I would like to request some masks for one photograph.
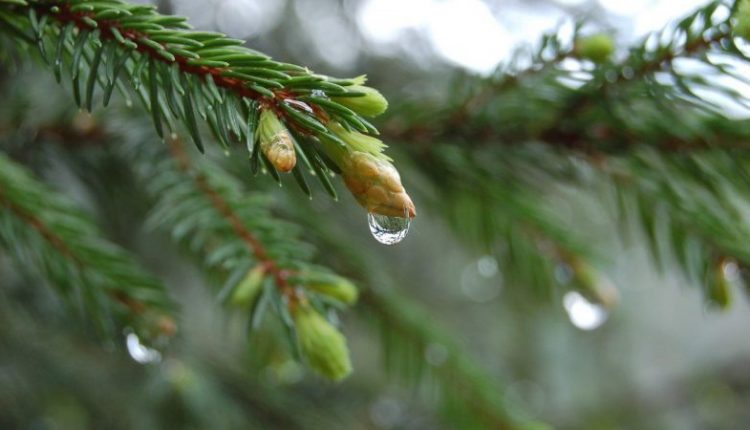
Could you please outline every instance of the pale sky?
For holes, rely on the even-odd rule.
[[[459,66],[481,73],[488,73],[500,62],[508,57],[517,45],[535,43],[542,34],[558,27],[560,23],[570,20],[563,9],[552,3],[528,3],[520,0],[364,0],[360,2],[344,1],[344,12],[355,14],[357,24],[368,42],[376,49],[403,46],[405,35],[411,31],[423,34],[441,57]],[[282,20],[287,0],[172,0],[176,12],[189,17],[192,24],[199,28],[215,28],[232,36],[246,39],[265,33]],[[564,6],[601,6],[611,14],[611,22],[620,42],[631,43],[636,38],[658,29],[704,4],[708,0],[556,0],[557,4]],[[325,54],[338,54],[343,58],[327,55],[334,65],[342,66],[356,59],[356,52],[347,52],[346,46],[352,42],[345,29],[332,20],[325,18],[343,11],[329,9],[329,3],[312,0],[296,0],[293,7],[305,26],[311,27],[310,38],[323,39],[317,45],[319,50],[330,50]]]
[[[601,8],[607,11],[606,28],[596,30],[611,32],[620,47],[629,46],[650,32],[659,30],[705,4],[709,0],[561,0],[546,2],[529,2],[519,0],[345,0],[341,9],[334,3],[315,0],[295,0],[291,9],[296,16],[304,33],[308,36],[305,49],[313,49],[334,68],[349,70],[355,65],[364,43],[368,49],[387,55],[406,55],[418,60],[426,54],[413,44],[416,34],[445,61],[480,74],[489,74],[520,46],[537,44],[542,34],[571,25],[571,17],[563,7],[579,7],[584,10]],[[189,17],[196,28],[214,28],[238,38],[251,39],[269,31],[279,22],[290,17],[282,15],[289,10],[286,0],[172,0],[176,12]],[[714,93],[700,92],[704,97],[719,103],[728,114],[736,116],[750,116],[750,110],[728,101],[727,97]],[[335,16],[350,13],[355,19],[356,29],[351,28]],[[731,81],[730,86],[749,95],[750,89],[747,85]],[[364,35],[362,41],[353,33],[358,30]],[[741,68],[750,68],[738,63]]]
[[[532,6],[524,6],[523,2],[498,0],[492,1],[470,0],[366,0],[358,11],[357,19],[366,37],[375,43],[388,44],[398,44],[401,37],[408,30],[422,30],[427,34],[438,53],[446,59],[456,64],[481,73],[489,72],[512,52],[514,47],[524,43],[535,43],[543,33],[552,30],[567,17],[561,8],[536,4]],[[692,11],[707,1],[700,0],[598,0],[599,4],[614,16],[613,24],[635,37],[660,29],[670,22]],[[584,4],[588,0],[558,0],[560,4],[573,6]]]

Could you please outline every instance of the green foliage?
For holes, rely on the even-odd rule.
[[[354,303],[315,287],[321,278],[335,277],[328,269],[308,263],[314,253],[312,247],[298,240],[299,228],[291,223],[284,222],[271,214],[271,200],[268,195],[247,192],[239,180],[208,159],[192,160],[177,136],[169,137],[169,149],[154,145],[122,130],[127,139],[118,149],[129,162],[136,167],[135,173],[147,193],[156,201],[148,221],[151,227],[167,229],[174,240],[184,243],[189,251],[201,257],[207,268],[218,272],[224,279],[224,284],[218,294],[219,300],[226,302],[237,301],[238,289],[256,288],[263,284],[260,291],[256,291],[249,310],[245,311],[248,328],[252,331],[260,327],[269,308],[273,309],[286,330],[287,341],[293,351],[297,350],[296,327],[292,313],[299,304],[310,302],[324,314],[333,315],[336,310]]]
[[[497,257],[503,274],[514,284],[533,287],[547,297],[559,288],[591,289],[554,276],[557,269],[574,270],[578,261],[589,262],[601,249],[584,239],[586,233],[573,226],[566,228],[561,218],[544,198],[564,190],[582,192],[600,201],[621,225],[632,219],[641,225],[657,260],[674,257],[689,279],[702,285],[710,301],[724,280],[717,268],[727,262],[736,262],[745,273],[749,248],[741,242],[748,227],[735,200],[746,200],[748,120],[727,117],[724,106],[711,101],[720,95],[728,103],[748,106],[747,96],[732,87],[732,82],[748,82],[738,65],[750,60],[741,46],[744,42],[731,36],[736,21],[726,1],[713,1],[673,25],[645,37],[618,61],[582,61],[582,44],[593,37],[580,35],[582,24],[576,25],[569,39],[556,34],[546,35],[533,53],[522,51],[490,77],[461,79],[446,106],[432,111],[403,105],[383,127],[390,138],[418,142],[408,148],[437,189],[430,206],[449,214],[453,226],[462,238]],[[421,118],[404,127],[400,117],[407,114]],[[608,205],[624,198],[635,203]],[[607,264],[600,257],[592,266]]]
[[[149,341],[174,334],[173,305],[161,282],[143,271],[126,252],[101,237],[101,233],[89,217],[77,208],[73,202],[34,179],[26,170],[0,153],[0,244],[14,256],[19,267],[24,268],[30,279],[37,281],[45,279],[57,289],[71,309],[87,314],[101,334],[111,338],[118,337],[123,326],[128,325]]]
[[[309,306],[303,304],[296,307],[293,312],[294,319],[301,351],[311,367],[332,380],[338,381],[348,376],[352,370],[349,353],[344,336],[316,310]]]
[[[608,34],[596,34],[591,36],[578,38],[580,39],[576,41],[575,52],[581,58],[590,60],[596,63],[603,63],[609,60],[613,53],[614,53],[615,47],[613,39]]]
[[[356,250],[328,248],[317,258],[310,244],[300,240],[303,228],[279,215],[273,194],[244,182],[245,170],[268,172],[279,184],[288,170],[302,191],[311,197],[310,174],[335,198],[336,187],[330,178],[337,172],[361,204],[373,212],[414,216],[414,207],[371,124],[364,118],[381,114],[388,103],[360,79],[342,80],[315,74],[300,66],[278,62],[223,35],[192,31],[182,18],[157,14],[152,7],[119,2],[0,0],[0,29],[12,40],[32,44],[60,82],[70,83],[76,104],[90,111],[99,102],[109,105],[116,87],[126,101],[134,94],[142,103],[164,145],[156,143],[141,121],[102,121],[94,138],[127,162],[152,206],[147,227],[164,230],[202,265],[220,300],[241,315],[252,347],[262,351],[265,335],[284,345],[282,355],[304,360],[329,379],[340,379],[351,371],[346,343],[338,328],[337,312],[359,300],[362,311],[380,329],[384,365],[391,376],[418,390],[436,389],[445,420],[460,428],[522,428],[522,420],[507,405],[502,384],[473,364],[464,348],[436,327],[429,314],[392,289],[372,289],[383,273],[366,276],[346,262],[330,266],[364,280],[361,292],[347,279],[312,262],[335,254],[370,262]],[[733,15],[727,2],[715,1],[663,31],[649,36],[618,58],[610,35],[583,36],[581,23],[569,39],[556,34],[545,36],[534,53],[522,52],[488,78],[462,76],[446,102],[433,109],[425,99],[398,109],[382,127],[388,137],[412,143],[403,147],[416,165],[405,182],[422,180],[424,201],[432,213],[443,214],[460,239],[497,260],[506,286],[514,293],[529,291],[547,299],[571,288],[611,308],[617,296],[602,269],[601,247],[589,237],[585,220],[569,220],[552,199],[571,196],[570,206],[593,200],[623,227],[637,224],[659,266],[674,261],[690,281],[701,285],[709,301],[725,309],[750,268],[749,227],[743,212],[748,199],[748,121],[729,118],[704,93],[708,91],[745,106],[750,101],[719,77],[747,82],[735,62],[748,62],[744,45],[744,7]],[[24,269],[37,268],[73,302],[81,290],[82,307],[105,332],[116,333],[108,315],[148,336],[138,319],[160,326],[153,312],[169,314],[172,310],[159,282],[139,270],[123,252],[102,239],[91,221],[4,156],[0,161],[0,240]],[[242,159],[240,174],[214,157],[212,141],[233,160]],[[180,138],[187,135],[205,156],[196,157]],[[111,109],[113,117],[125,118],[122,111]],[[687,61],[701,68],[681,67]]]
[[[0,20],[11,35],[36,44],[42,58],[51,65],[59,82],[64,71],[69,73],[75,102],[89,111],[93,109],[97,86],[102,92],[103,105],[107,105],[116,86],[129,99],[123,80],[131,84],[136,95],[151,115],[156,132],[159,136],[180,131],[180,121],[200,151],[205,151],[199,119],[208,126],[212,137],[226,150],[235,144],[244,143],[255,166],[260,158],[273,176],[292,171],[294,161],[279,164],[267,159],[267,150],[259,155],[255,143],[259,138],[257,119],[261,112],[271,113],[293,130],[298,143],[292,149],[328,192],[332,190],[327,175],[331,170],[325,160],[330,157],[319,144],[320,139],[334,140],[347,151],[355,150],[333,133],[339,129],[372,135],[379,133],[363,116],[372,116],[383,112],[387,106],[385,99],[374,89],[362,86],[363,78],[339,79],[313,73],[309,69],[273,60],[266,55],[243,46],[245,42],[217,33],[192,31],[185,18],[160,15],[153,6],[132,4],[117,0],[101,2],[77,0],[43,1],[39,0],[17,1],[0,1]],[[294,176],[301,188],[309,193],[309,187],[300,169],[295,169]]]

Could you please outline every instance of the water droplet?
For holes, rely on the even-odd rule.
[[[477,261],[466,266],[461,274],[460,281],[461,290],[469,299],[478,303],[487,303],[497,298],[501,292],[503,280],[498,265],[497,260],[493,257],[488,255],[482,257]]]
[[[486,278],[491,278],[498,274],[499,270],[497,260],[493,257],[489,255],[485,255],[477,261],[477,268],[480,275]]]
[[[137,362],[142,364],[153,363],[161,362],[161,354],[157,351],[142,344],[138,336],[134,333],[131,332],[126,335],[126,343],[127,349],[131,357]]]
[[[376,240],[383,244],[390,245],[398,243],[404,239],[408,232],[411,221],[409,217],[395,217],[376,214],[368,213],[368,222],[371,233]]]
[[[402,423],[405,417],[405,412],[400,401],[390,397],[382,397],[375,401],[370,408],[370,415],[373,422],[380,428],[388,429],[397,427],[398,425]]]
[[[608,310],[603,306],[591,302],[579,293],[575,291],[570,291],[563,296],[563,305],[569,316],[571,323],[578,328],[582,330],[593,330],[601,326],[608,319]]]
[[[739,267],[737,263],[733,261],[727,261],[722,264],[722,268],[723,274],[726,280],[731,282],[739,280]]]

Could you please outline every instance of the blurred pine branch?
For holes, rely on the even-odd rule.
[[[101,334],[114,338],[126,324],[137,331],[144,339],[153,342],[164,336],[169,337],[175,334],[174,307],[161,282],[138,267],[126,252],[103,238],[91,219],[75,207],[74,203],[38,182],[23,168],[0,154],[0,205],[4,208],[0,213],[0,243],[11,253],[18,265],[36,282],[45,279],[56,288],[72,310],[86,314]]]

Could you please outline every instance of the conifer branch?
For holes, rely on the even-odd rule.
[[[666,160],[644,154],[629,161],[629,166],[626,171],[618,164],[604,167],[618,195],[618,213],[622,219],[636,219],[646,237],[651,253],[655,257],[657,267],[664,268],[666,258],[674,259],[688,279],[701,285],[708,302],[723,308],[728,308],[734,299],[732,291],[735,285],[747,289],[747,277],[750,266],[750,249],[744,239],[750,235],[750,227],[733,197],[738,194],[747,199],[748,169],[746,160],[733,159],[731,154],[717,154],[700,157],[692,153],[679,159]],[[741,179],[738,185],[725,179],[726,172],[736,173]]]
[[[248,312],[247,302],[233,302],[232,298],[243,282],[242,278],[257,267],[265,267],[256,254],[268,256],[283,270],[293,269],[299,275],[303,274],[304,261],[309,255],[309,246],[295,242],[288,242],[285,235],[268,237],[269,230],[279,233],[295,230],[266,211],[270,201],[260,198],[260,192],[254,192],[250,198],[238,179],[210,158],[192,157],[190,152],[154,144],[147,129],[138,121],[126,121],[118,126],[116,121],[109,127],[95,119],[84,132],[68,129],[66,125],[48,124],[39,126],[45,136],[74,136],[76,147],[91,148],[105,142],[104,150],[111,149],[122,155],[134,169],[147,192],[156,202],[149,222],[172,232],[173,238],[185,244],[189,252],[199,256],[225,283],[219,296],[232,307],[248,314],[249,323],[253,328],[264,316],[263,299],[268,312],[275,309],[281,314],[286,303],[277,285],[264,287]],[[447,422],[458,425],[499,428],[519,428],[518,421],[510,417],[501,398],[501,388],[486,385],[488,380],[466,357],[467,353],[455,347],[448,337],[436,330],[427,328],[426,318],[409,318],[410,307],[403,305],[404,297],[382,298],[383,294],[372,291],[362,305],[372,319],[383,326],[383,344],[389,371],[406,385],[415,384],[415,374],[407,372],[407,368],[423,375],[426,384],[434,383],[440,387],[441,410]],[[351,299],[351,290],[329,288],[334,284],[313,283],[321,278],[293,276],[287,279],[311,302]],[[441,354],[440,346],[446,346],[449,360],[434,367],[423,360],[428,349],[438,348],[437,355]],[[246,231],[254,237],[264,251],[257,253],[244,237]],[[243,227],[239,228],[221,211],[230,213],[240,219]],[[290,256],[278,258],[287,250],[294,250]],[[308,266],[317,272],[327,273],[323,268]],[[403,355],[397,351],[405,347],[411,352]],[[326,275],[328,281],[342,279]],[[272,275],[266,279],[275,282]]]
[[[466,93],[464,100],[438,112],[421,110],[420,115],[426,122],[417,121],[404,128],[398,120],[398,113],[384,125],[385,134],[391,139],[415,141],[425,146],[437,141],[460,142],[469,147],[481,149],[490,145],[517,146],[540,143],[559,149],[598,154],[621,154],[633,147],[649,146],[665,152],[720,148],[746,148],[746,121],[729,119],[723,115],[722,108],[702,96],[699,89],[724,95],[742,106],[750,106],[750,101],[738,91],[710,77],[726,76],[743,83],[748,80],[731,62],[745,63],[750,60],[735,34],[735,20],[726,1],[713,1],[667,29],[649,35],[633,47],[624,59],[615,62],[613,41],[604,35],[584,36],[578,24],[569,41],[554,34],[545,36],[538,50],[529,57],[523,52],[489,78],[467,79],[468,92],[457,89],[454,93]],[[698,73],[680,66],[676,60],[694,62],[703,66]],[[520,57],[532,65],[522,69],[514,68]],[[589,47],[593,38],[600,46]],[[595,49],[601,50],[603,55],[595,56]],[[449,120],[434,121],[435,116]]]
[[[87,116],[85,127],[67,124],[37,124],[42,136],[73,136],[76,140],[74,149],[107,142],[106,150],[117,151],[133,168],[145,191],[156,203],[148,222],[152,227],[161,227],[172,233],[172,238],[186,244],[192,253],[199,255],[209,270],[225,283],[217,295],[220,301],[247,315],[249,332],[258,329],[271,308],[278,315],[293,351],[311,361],[311,365],[329,378],[339,379],[349,373],[348,356],[343,338],[328,321],[315,315],[333,316],[336,311],[354,303],[358,294],[356,285],[324,268],[309,263],[313,253],[312,246],[296,240],[300,228],[271,215],[269,197],[259,192],[249,196],[240,180],[223,171],[223,167],[207,158],[192,159],[176,135],[170,135],[168,147],[152,144],[147,126],[136,120],[125,121],[121,129],[114,125],[109,129],[97,119]],[[336,345],[338,355],[322,361],[318,353],[329,354],[331,345]],[[325,367],[336,360],[344,364],[337,368]],[[7,125],[12,132],[19,128],[12,123]],[[299,327],[306,327],[304,334],[299,333]]]
[[[206,158],[198,160],[191,159],[177,136],[170,136],[168,149],[151,144],[144,144],[142,138],[128,129],[127,134],[114,131],[113,135],[128,139],[116,147],[132,165],[145,190],[156,202],[148,224],[170,230],[174,239],[185,243],[190,251],[200,256],[207,267],[217,271],[225,282],[218,294],[219,300],[247,315],[249,332],[259,329],[269,308],[274,310],[283,326],[292,352],[303,358],[316,370],[331,379],[338,380],[350,372],[348,353],[343,338],[323,316],[354,303],[358,294],[356,287],[349,281],[324,268],[309,263],[313,253],[312,247],[297,240],[299,228],[274,217],[270,212],[270,201],[259,192],[249,196],[239,181]]]
[[[555,296],[557,291],[577,289],[594,301],[610,306],[614,304],[615,293],[594,269],[602,263],[601,258],[593,258],[603,251],[584,239],[580,231],[566,227],[563,219],[545,200],[545,196],[556,194],[561,181],[581,185],[576,175],[586,176],[585,172],[579,173],[573,161],[545,147],[530,149],[489,147],[477,152],[459,150],[452,144],[434,144],[428,152],[420,153],[419,166],[423,174],[438,186],[434,198],[424,202],[435,212],[444,213],[459,240],[471,246],[480,255],[492,255],[497,262],[505,285],[535,293],[538,299],[545,300]],[[572,272],[572,279],[555,275],[561,270]]]
[[[320,402],[305,397],[304,390],[288,389],[269,383],[255,374],[256,369],[247,365],[246,356],[220,355],[200,342],[181,343],[180,354],[173,354],[158,366],[143,367],[133,366],[131,360],[111,353],[69,330],[51,330],[42,312],[3,302],[0,318],[0,344],[3,350],[2,362],[5,369],[13,369],[12,377],[4,377],[0,390],[0,402],[4,411],[3,424],[12,427],[26,417],[31,420],[50,412],[46,404],[35,402],[40,392],[64,391],[67,404],[85,405],[87,426],[98,428],[140,427],[162,422],[169,426],[191,423],[200,428],[230,428],[318,430],[322,428],[343,428],[341,412],[321,407]],[[126,409],[135,390],[139,393],[138,405],[147,404],[160,405],[156,408]],[[102,396],[103,381],[119,388]],[[118,414],[104,413],[112,402],[119,404]]]
[[[242,46],[244,42],[216,33],[192,31],[184,18],[158,14],[153,6],[133,5],[117,0],[99,2],[82,0],[2,0],[0,4],[0,17],[20,40],[34,40],[43,59],[51,64],[58,82],[64,69],[69,70],[75,101],[90,111],[93,106],[96,87],[101,87],[105,107],[116,87],[128,97],[120,77],[125,74],[145,108],[150,111],[157,134],[178,132],[177,120],[181,121],[200,151],[205,151],[199,119],[203,120],[218,143],[225,149],[238,144],[246,146],[256,171],[260,159],[274,176],[293,171],[298,158],[313,172],[325,190],[336,197],[327,174],[332,171],[351,177],[358,175],[357,164],[350,159],[364,153],[391,167],[389,159],[382,152],[386,146],[376,138],[378,131],[365,117],[377,116],[387,109],[387,101],[378,91],[364,85],[365,78],[341,79],[315,74],[303,67],[275,61],[263,54]],[[405,208],[402,201],[349,186],[355,197],[368,211],[381,214],[413,217],[416,213],[408,195]],[[303,174],[298,168],[293,175],[302,189],[310,192]],[[384,171],[377,176],[386,182],[394,175]]]
[[[427,309],[409,297],[403,288],[394,288],[397,284],[382,270],[383,265],[363,249],[355,246],[338,236],[332,223],[317,220],[306,224],[323,239],[325,248],[336,255],[345,253],[348,257],[345,268],[361,280],[362,287],[355,316],[363,318],[379,334],[382,364],[387,374],[407,389],[419,394],[422,400],[442,417],[448,427],[475,429],[492,428],[523,429],[545,428],[544,424],[532,422],[508,404],[503,397],[505,386],[502,379],[485,373],[484,369],[462,342],[464,338],[460,333],[452,333],[436,321],[436,315],[430,315]]]
[[[563,231],[532,195],[544,195],[561,183],[587,189],[601,189],[602,174],[617,183],[616,188],[636,198],[639,209],[619,212],[637,220],[650,240],[652,254],[659,259],[665,250],[656,248],[655,225],[666,224],[667,235],[657,235],[671,245],[672,254],[689,278],[703,286],[710,301],[727,306],[727,283],[722,268],[730,261],[744,273],[746,246],[735,241],[744,235],[745,221],[730,208],[732,195],[747,198],[746,153],[749,121],[727,118],[718,108],[696,94],[698,88],[721,92],[742,105],[747,102],[745,96],[695,72],[679,67],[677,60],[689,59],[707,66],[710,74],[747,81],[730,62],[748,62],[738,37],[739,21],[726,2],[714,1],[662,32],[649,35],[621,61],[612,61],[614,45],[607,35],[582,36],[577,29],[570,41],[557,40],[552,48],[545,41],[527,69],[513,70],[509,65],[488,80],[474,80],[474,89],[456,111],[453,106],[439,116],[462,118],[457,123],[433,121],[400,129],[386,123],[386,134],[418,143],[410,148],[423,163],[423,171],[440,184],[438,200],[441,206],[448,200],[461,209],[454,224],[463,239],[476,229],[488,243],[501,236],[507,245],[530,243],[526,248],[548,255],[542,259],[574,269],[577,281],[590,280],[586,249],[575,243],[575,234]],[[512,261],[503,273],[515,274],[527,266],[531,276],[518,277],[525,284],[549,286],[557,283],[538,267],[551,267],[534,260],[540,257],[524,253],[516,260],[511,252],[497,257],[500,262]],[[512,226],[504,229],[497,213],[510,214]],[[488,214],[496,219],[474,218],[470,214]],[[604,54],[593,55],[590,40]],[[676,180],[691,191],[673,189]],[[702,250],[698,253],[688,250],[698,243]],[[487,210],[488,202],[497,202],[493,211]],[[536,236],[544,246],[533,246]],[[464,106],[482,106],[473,111]],[[427,111],[425,118],[438,115]]]
[[[4,156],[0,154],[0,210],[0,243],[9,251],[32,278],[45,278],[58,289],[69,305],[91,315],[102,335],[115,336],[115,326],[131,325],[146,341],[152,341],[161,336],[172,336],[176,330],[172,315],[174,307],[163,286],[158,280],[144,273],[123,250],[104,240],[89,218],[75,208],[71,202],[34,180],[29,173]]]
[[[241,219],[226,200],[222,196],[220,192],[212,187],[205,176],[198,172],[194,172],[189,159],[178,136],[174,135],[168,138],[168,143],[180,169],[185,173],[192,177],[197,188],[208,198],[215,209],[231,226],[234,232],[245,244],[266,273],[271,275],[276,285],[289,302],[290,306],[296,306],[297,301],[301,300],[300,293],[289,284],[288,279],[292,274],[291,272],[280,268],[275,260],[271,258],[262,243],[247,228]]]

